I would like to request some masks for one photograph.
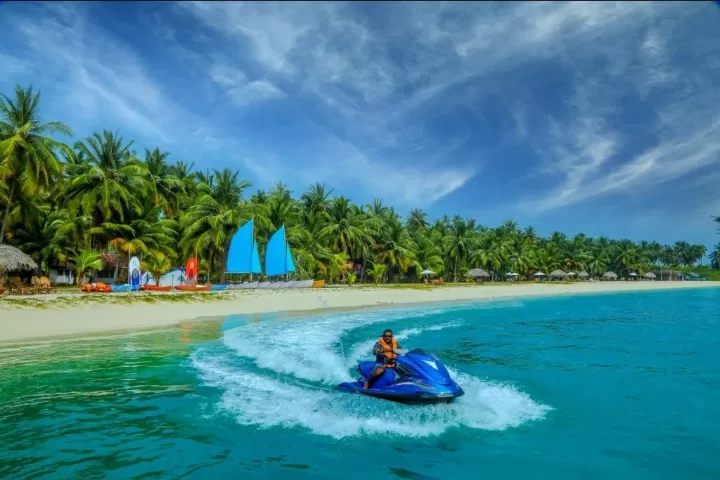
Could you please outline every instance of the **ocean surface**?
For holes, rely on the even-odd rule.
[[[665,479],[720,478],[720,289],[684,290],[516,300],[299,315],[232,316],[214,321],[187,323],[158,332],[47,343],[0,346],[0,478],[17,479],[312,479],[459,479]],[[451,405],[407,406],[332,390],[336,384],[354,378],[356,360],[369,357],[371,346],[384,328],[393,328],[403,347],[420,347],[438,354],[467,393]]]

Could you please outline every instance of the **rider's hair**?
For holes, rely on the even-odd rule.
[[[391,333],[393,333],[391,329],[386,329],[383,331],[383,335],[387,333],[393,334]]]

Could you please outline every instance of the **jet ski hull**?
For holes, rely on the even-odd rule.
[[[397,369],[386,369],[382,376],[373,381],[371,387],[367,389],[363,388],[366,380],[375,368],[375,363],[371,361],[364,361],[359,363],[357,369],[362,377],[356,381],[343,383],[337,386],[340,390],[407,404],[424,404],[447,403],[451,402],[456,398],[465,394],[462,388],[452,379],[443,365],[432,355],[426,354],[420,350],[415,350],[397,358]]]
[[[410,405],[423,405],[445,403],[451,403],[454,399],[464,395],[464,391],[460,387],[454,392],[401,391],[395,391],[384,389],[376,389],[372,388],[364,389],[364,379],[354,382],[346,382],[337,387],[344,391],[397,402]]]

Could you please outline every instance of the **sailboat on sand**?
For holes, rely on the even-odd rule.
[[[262,270],[260,260],[257,243],[254,234],[254,219],[252,219],[241,226],[232,239],[229,247],[226,268],[226,273],[241,274],[250,274],[250,282],[245,282],[241,284],[234,284],[229,286],[230,289],[249,289],[258,288],[258,281],[252,281],[252,274],[262,274]]]
[[[265,273],[268,277],[279,276],[282,280],[269,284],[270,288],[310,288],[313,284],[313,280],[289,281],[289,274],[296,271],[291,248],[287,240],[284,224],[273,235],[268,242],[266,250],[265,261]]]

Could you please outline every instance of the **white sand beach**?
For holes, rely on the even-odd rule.
[[[639,282],[605,282],[562,284],[535,284],[464,286],[451,286],[429,289],[366,287],[311,289],[299,291],[285,290],[242,290],[223,293],[221,298],[215,298],[210,301],[166,302],[146,303],[137,298],[137,304],[129,300],[121,303],[107,302],[84,302],[79,295],[67,295],[62,303],[57,301],[58,295],[31,297],[21,305],[0,299],[0,342],[23,341],[164,327],[186,321],[192,321],[237,314],[255,314],[273,312],[296,312],[330,309],[342,309],[441,302],[488,300],[504,298],[549,296],[611,292],[622,292],[693,288],[719,288],[720,282]],[[117,295],[144,295],[130,293]],[[203,295],[218,295],[216,292]]]

